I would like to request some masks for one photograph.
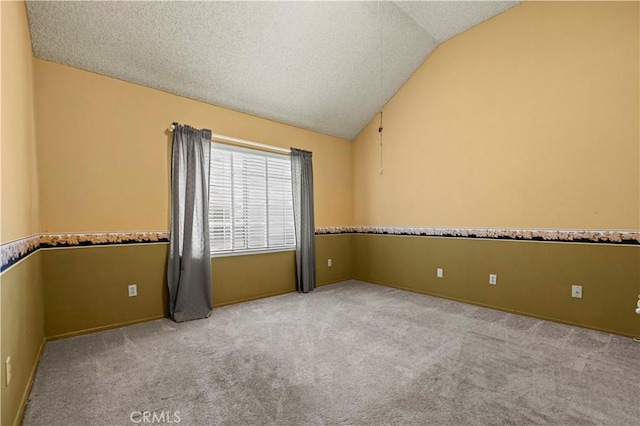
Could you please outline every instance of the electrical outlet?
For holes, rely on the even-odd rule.
[[[328,259],[327,262],[328,267],[332,267],[332,259]]]
[[[443,269],[441,268],[437,268],[437,274],[436,274],[438,278],[443,278]]]
[[[572,297],[575,298],[582,298],[582,286],[578,285],[572,285]]]
[[[128,295],[129,297],[133,297],[137,296],[137,286],[136,284],[132,284],[128,286]]]
[[[498,284],[497,283],[497,275],[495,274],[490,274],[489,277],[489,284],[494,285]]]
[[[11,379],[11,375],[12,371],[11,366],[11,358],[10,356],[6,358],[5,365],[5,372],[6,382],[6,386],[9,386]]]

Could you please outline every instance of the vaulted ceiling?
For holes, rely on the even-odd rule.
[[[406,2],[273,2],[112,1],[106,2],[28,1],[27,6],[34,53],[37,57],[300,127],[352,140],[440,43],[515,5],[518,1]]]

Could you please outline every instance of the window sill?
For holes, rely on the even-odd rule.
[[[291,251],[295,251],[297,249],[294,247],[288,247],[284,248],[270,249],[251,250],[235,251],[223,252],[219,252],[211,254],[211,258],[228,257],[234,256],[255,255],[274,253]]]

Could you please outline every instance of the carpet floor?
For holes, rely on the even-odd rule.
[[[640,344],[620,336],[544,321],[357,281],[349,281],[319,288],[307,295],[289,294],[215,309],[209,319],[178,324],[166,319],[47,343],[24,416],[24,425],[126,425],[155,423],[195,425],[265,425],[506,424],[589,424],[638,425],[640,421]]]

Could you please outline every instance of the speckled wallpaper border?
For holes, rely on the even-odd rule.
[[[33,236],[25,238],[19,240],[4,244],[0,248],[0,258],[1,263],[0,272],[1,272],[20,260],[26,257],[40,248],[39,236]]]
[[[473,238],[542,241],[593,243],[623,244],[640,245],[640,230],[629,231],[619,230],[584,230],[536,229],[504,229],[482,228],[435,228],[401,227],[351,226],[343,227],[324,227],[316,228],[316,235],[353,233],[358,234],[379,234],[442,237]]]
[[[4,244],[0,248],[1,265],[0,272],[8,268],[17,262],[41,248],[88,246],[115,245],[128,244],[153,243],[165,243],[169,242],[169,231],[145,231],[143,232],[123,232],[101,233],[65,234],[51,234],[37,235]]]
[[[440,237],[475,238],[507,240],[563,242],[620,244],[625,245],[640,245],[640,230],[629,231],[619,230],[592,230],[524,229],[436,228],[399,227],[350,226],[340,226],[336,227],[316,227],[316,235],[352,234],[377,234]],[[128,232],[65,234],[48,234],[32,236],[4,244],[0,247],[1,263],[0,272],[41,248],[115,245],[130,244],[165,243],[169,242],[169,231],[143,231],[141,232]]]
[[[142,231],[140,232],[99,233],[75,234],[47,234],[39,236],[39,240],[41,248],[59,247],[82,246],[121,244],[156,243],[161,242],[169,242],[169,231]]]

